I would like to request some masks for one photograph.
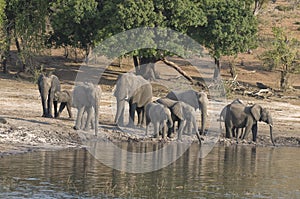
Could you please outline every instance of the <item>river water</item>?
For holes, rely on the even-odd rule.
[[[4,157],[0,158],[0,198],[300,198],[300,148],[294,147],[267,147],[233,146],[227,147],[217,146],[204,158],[199,158],[199,145],[193,144],[181,157],[166,167],[153,172],[133,174],[116,170],[106,166],[96,159],[86,149],[73,149],[58,151],[44,151]],[[126,143],[126,147],[130,146],[131,149],[148,147],[155,148],[154,144],[144,144]]]

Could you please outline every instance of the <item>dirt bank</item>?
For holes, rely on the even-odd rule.
[[[36,150],[53,150],[72,147],[83,147],[80,137],[76,131],[72,129],[74,123],[74,119],[69,119],[66,110],[59,119],[41,117],[42,109],[38,90],[36,85],[30,82],[7,78],[3,75],[0,79],[1,106],[0,117],[5,118],[0,125],[0,156],[26,152]],[[244,96],[238,96],[248,104],[258,103],[269,109],[273,116],[274,124],[274,132],[275,142],[277,146],[300,146],[300,107],[297,103],[298,99],[290,101],[278,98],[262,100]],[[112,122],[114,117],[115,109],[115,101],[111,91],[112,87],[108,89],[104,89],[101,99],[100,106],[100,135],[114,141],[128,141],[133,142],[137,141],[150,142],[175,142],[176,138],[165,140],[158,139],[144,135],[144,129],[139,129],[135,130],[129,129],[118,129]],[[224,145],[236,144],[234,140],[228,139],[224,139],[223,133],[219,133],[219,124],[216,119],[218,116],[221,106],[217,106],[215,102],[210,101],[209,111],[210,123],[208,135],[203,137],[203,144],[210,142],[217,138],[219,144]],[[271,146],[267,124],[260,123],[259,126],[258,140],[256,145],[263,146]],[[187,135],[183,137],[185,141],[193,142],[197,142],[196,136],[191,137]],[[242,141],[238,144],[245,145],[253,145],[250,140],[251,135],[247,140]],[[73,85],[63,83],[61,88],[71,90]],[[86,134],[92,136],[93,132],[91,131]],[[73,108],[74,116],[77,111]],[[229,103],[232,99],[227,99]]]

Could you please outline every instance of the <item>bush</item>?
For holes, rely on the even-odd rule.
[[[274,8],[280,11],[290,11],[294,9],[294,7],[292,6],[287,6],[279,5]]]

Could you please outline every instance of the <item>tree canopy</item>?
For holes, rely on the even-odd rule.
[[[297,58],[298,48],[299,48],[297,40],[294,38],[289,38],[287,33],[285,32],[283,28],[273,27],[272,30],[273,35],[274,33],[274,38],[272,43],[270,47],[262,54],[261,59],[266,66],[271,70],[275,69],[279,69],[281,72],[280,87],[284,90],[287,88],[288,84],[288,80],[289,74],[295,72],[300,69],[299,65],[296,62]]]
[[[20,55],[27,49],[31,49],[30,52],[45,47],[45,43],[49,47],[64,47],[69,46],[85,50],[88,56],[90,48],[100,43],[115,34],[136,28],[143,27],[148,27],[167,28],[190,36],[210,50],[213,57],[218,61],[222,55],[234,55],[247,50],[253,46],[257,30],[257,23],[253,13],[253,6],[254,0],[231,1],[225,0],[155,0],[151,1],[135,0],[37,0],[13,0],[11,1],[3,1],[7,3],[4,12],[6,22],[2,29],[6,34],[6,42],[9,46],[11,41],[15,41],[19,51]],[[136,65],[150,62],[154,62],[168,55],[172,55],[172,52],[164,51],[155,47],[150,49],[136,49],[128,54],[134,58]],[[147,43],[152,43],[157,46],[161,45],[154,38],[159,38],[160,34],[169,34],[162,31],[156,32],[153,38],[147,36],[148,41],[141,41]],[[180,39],[180,35],[170,39],[173,48],[184,51],[183,47],[175,43]],[[7,47],[6,52],[10,50]]]
[[[214,77],[217,78],[219,77],[218,70],[220,70],[219,60],[223,56],[237,55],[238,53],[247,51],[249,49],[255,47],[255,43],[257,34],[257,21],[252,12],[250,8],[244,1],[236,0],[229,1],[225,0],[221,0],[217,1],[206,1],[205,7],[205,11],[207,18],[207,23],[203,26],[201,26],[192,31],[191,33],[193,37],[198,38],[199,42],[209,49],[212,55],[215,59],[218,67],[215,73]]]

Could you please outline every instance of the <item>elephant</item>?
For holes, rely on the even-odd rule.
[[[93,84],[89,82],[79,82],[75,87],[73,91],[73,102],[72,106],[78,109],[76,120],[74,128],[75,130],[82,129],[82,123],[83,119],[82,119],[85,112],[87,112],[87,117],[86,122],[84,126],[84,130],[88,130],[90,122],[92,121],[93,113],[94,111],[94,123],[95,135],[96,137],[98,132],[99,110],[99,102],[101,94],[101,90],[98,86]]]
[[[201,135],[205,133],[205,128],[207,120],[207,113],[208,99],[207,94],[203,92],[199,92],[192,90],[181,90],[179,91],[172,91],[169,93],[168,93],[166,97],[173,100],[185,102],[186,103],[193,107],[195,110],[195,112],[198,108],[201,112],[201,128],[200,133]]]
[[[148,130],[150,122],[151,123],[153,123],[154,129],[154,133],[155,137],[158,137],[159,135],[159,131],[162,130],[162,138],[165,138],[165,133],[167,124],[168,124],[168,128],[170,128],[173,126],[173,122],[169,108],[161,104],[153,102],[151,102],[146,105],[146,115],[145,113],[146,119],[146,135],[148,134]]]
[[[57,102],[58,101],[54,100],[54,93],[61,90],[60,82],[57,76],[53,75],[50,75],[49,77],[43,74],[41,74],[38,78],[38,83],[37,81],[39,91],[40,93],[42,104],[43,109],[43,113],[42,117],[48,117],[52,118],[53,117],[52,112],[52,104],[53,102],[54,110],[54,116],[56,117],[58,116],[57,107]]]
[[[72,103],[72,95],[70,91],[64,90],[63,91],[59,91],[55,92],[54,96],[54,100],[61,103],[60,104],[60,105],[57,117],[59,117],[62,112],[63,111],[65,107],[67,107],[68,115],[69,113],[69,118],[72,118],[72,113],[71,109]]]
[[[115,88],[114,95],[117,101],[117,110],[115,118],[115,123],[121,126],[125,125],[124,124],[124,116],[125,102],[127,101],[129,104],[129,121],[128,126],[133,127],[134,123],[135,111],[137,111],[138,115],[138,125],[142,126],[144,122],[145,106],[152,101],[152,87],[150,83],[141,76],[130,73],[126,73],[119,76]]]
[[[243,101],[239,99],[236,99],[234,100],[229,104],[224,107],[221,112],[220,115],[219,122],[220,120],[220,129],[222,129],[221,123],[222,121],[225,122],[226,114],[227,109],[230,108],[231,105],[234,104],[241,104],[245,105]],[[237,128],[233,130],[232,133],[233,133],[232,136],[235,137],[235,133],[238,134],[239,128]],[[242,131],[243,134],[243,129],[241,129]],[[227,135],[226,137],[228,137]]]
[[[173,127],[168,129],[168,137],[171,137],[172,129],[174,130],[174,124],[177,120],[179,128],[177,135],[177,140],[182,140],[182,134],[183,130],[186,125],[187,124],[192,123],[193,126],[196,132],[197,137],[201,145],[201,140],[196,119],[196,113],[194,108],[185,102],[172,100],[168,98],[161,98],[155,101],[157,102],[164,105],[170,109],[173,122]]]
[[[255,104],[251,106],[246,106],[242,104],[237,103],[229,105],[231,106],[226,111],[225,123],[226,131],[226,137],[230,137],[234,128],[245,128],[245,131],[242,137],[244,140],[252,129],[253,142],[256,142],[257,134],[258,126],[257,128],[257,123],[258,121],[262,121],[270,125],[270,137],[273,144],[275,146],[272,133],[273,123],[272,117],[268,110],[266,108],[262,108],[259,104]],[[236,135],[237,144],[238,142],[238,135]]]

